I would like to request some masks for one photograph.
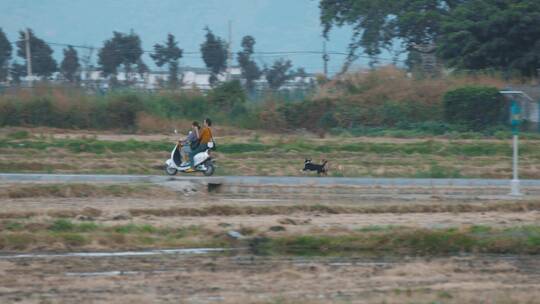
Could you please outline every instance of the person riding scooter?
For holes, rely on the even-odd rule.
[[[213,137],[211,129],[212,122],[209,118],[206,118],[203,124],[203,128],[199,136],[199,143],[197,147],[192,147],[192,151],[189,155],[189,159],[191,168],[186,171],[187,172],[191,172],[195,171],[194,164],[194,157],[197,153],[202,152],[208,150],[208,143],[212,141],[213,141]]]
[[[192,124],[192,129],[189,133],[187,137],[183,141],[179,141],[179,145],[181,145],[181,148],[180,153],[182,157],[182,165],[188,164],[189,160],[189,156],[192,151],[192,147],[194,147],[198,144],[199,136],[200,124],[196,121],[195,120]]]
[[[165,170],[166,174],[171,176],[175,175],[179,172],[186,173],[198,172],[202,172],[206,176],[212,176],[215,170],[214,163],[211,155],[209,150],[214,148],[214,142],[212,141],[207,143],[208,149],[197,153],[193,158],[195,170],[191,170],[190,162],[182,162],[182,158],[180,154],[181,147],[177,142],[174,146],[172,152],[171,150],[170,158],[166,160],[165,165]]]

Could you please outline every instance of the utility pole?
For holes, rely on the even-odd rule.
[[[229,81],[231,77],[232,59],[232,20],[229,20],[228,23],[228,49],[227,62],[227,66],[226,81]]]
[[[87,54],[83,57],[82,58],[83,68],[84,70],[82,74],[81,72],[81,77],[84,73],[84,83],[87,87],[91,82],[91,70],[90,72],[91,64],[91,60],[94,49],[93,47],[87,47]]]
[[[326,41],[323,41],[323,55],[322,57],[324,65],[324,74],[327,79],[328,77],[328,62],[330,59],[328,53],[327,55],[326,45]]]
[[[27,73],[27,77],[29,84],[29,86],[32,86],[32,82],[33,78],[32,73],[32,66],[30,44],[30,35],[28,27],[25,31],[25,45],[26,53]]]

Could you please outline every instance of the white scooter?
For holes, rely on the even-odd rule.
[[[214,146],[213,142],[208,142],[208,149],[195,155],[194,158],[194,165],[195,171],[191,172],[202,172],[206,176],[210,176],[214,174],[215,169],[213,161],[211,156],[210,151]],[[173,149],[171,153],[171,157],[166,162],[166,166],[165,170],[168,175],[175,175],[179,172],[188,173],[187,171],[190,167],[189,163],[182,163],[182,158],[179,150],[181,146],[177,144]]]

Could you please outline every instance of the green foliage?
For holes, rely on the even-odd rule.
[[[243,50],[237,54],[238,62],[240,66],[242,75],[246,82],[245,83],[246,88],[249,93],[252,94],[255,88],[255,84],[254,82],[262,76],[262,72],[254,60],[251,59],[251,57],[254,52],[255,39],[251,36],[244,36],[242,40],[242,44]]]
[[[540,66],[540,58],[538,54],[540,50],[540,1],[493,0],[474,0],[465,1],[444,18],[439,43],[439,55],[446,59],[449,65],[461,69],[495,69],[505,71],[508,76],[514,70],[527,77],[538,76],[538,66]]]
[[[129,233],[154,233],[158,232],[158,229],[148,224],[142,225],[130,224],[126,224],[128,225],[124,225],[113,227],[113,230],[118,233],[128,234]]]
[[[71,246],[82,246],[88,243],[88,241],[86,237],[80,234],[76,233],[64,233],[60,235],[66,245]]]
[[[496,88],[475,86],[469,86],[460,88],[447,92],[444,97],[444,113],[446,121],[450,123],[465,125],[472,130],[482,130],[495,125],[503,123],[507,117],[508,112],[508,108],[503,97]]]
[[[387,155],[410,155],[467,156],[471,157],[480,156],[511,156],[511,146],[505,143],[480,142],[472,143],[460,143],[426,140],[412,143],[386,143],[368,142],[328,145],[315,142],[298,141],[293,143],[285,143],[279,142],[272,144],[263,144],[254,142],[248,143],[224,143],[219,146],[219,152],[229,154],[272,151],[272,153],[294,151],[327,153],[340,152],[354,152],[373,153]],[[117,153],[143,151],[170,151],[171,145],[168,141],[138,141],[134,140],[122,141],[103,141],[91,139],[57,139],[47,141],[46,140],[0,140],[0,148],[21,149],[31,149],[64,148],[74,153],[94,153],[99,154],[107,152]],[[520,148],[523,155],[534,158],[540,158],[540,152],[534,143],[523,143]],[[434,165],[428,174],[437,175],[441,170],[446,177],[457,177],[458,173],[451,170]]]
[[[357,48],[362,48],[367,55],[374,56],[380,55],[383,49],[392,49],[394,39],[399,39],[407,46],[418,44],[430,43],[437,40],[440,30],[442,17],[458,5],[462,1],[450,0],[433,0],[429,1],[421,0],[321,0],[319,5],[321,9],[321,22],[324,28],[323,33],[327,37],[332,27],[347,25],[352,26],[354,30],[349,48],[349,54],[346,67],[357,58],[356,54]]]
[[[503,229],[498,229],[487,227],[481,227],[481,234],[474,226],[468,231],[464,231],[453,228],[447,229],[413,229],[409,228],[391,229],[379,229],[362,231],[344,236],[329,236],[325,235],[313,236],[289,236],[270,238],[259,238],[251,241],[250,246],[253,251],[260,254],[324,255],[336,255],[353,254],[362,252],[403,254],[440,255],[463,252],[504,253],[538,253],[540,249],[540,231],[538,226],[531,226]]]
[[[54,125],[55,121],[54,108],[53,102],[49,98],[45,97],[39,98],[39,97],[31,101],[23,104],[22,103],[19,114],[21,124],[33,125],[38,126],[43,126]]]
[[[137,113],[143,110],[143,102],[137,95],[133,94],[128,94],[126,95],[120,95],[112,99],[108,104],[106,108],[109,118],[109,124],[113,127],[122,128],[127,129],[134,128],[136,124]]]
[[[10,43],[2,29],[1,27],[0,29],[0,82],[2,82],[6,80],[9,72],[9,61],[11,57],[12,49],[11,43]]]
[[[293,78],[295,75],[289,71],[292,66],[291,60],[277,59],[270,68],[265,68],[264,73],[270,89],[275,91],[279,89],[287,81]]]
[[[98,53],[98,62],[105,76],[111,75],[115,76],[117,74],[118,68],[122,65],[128,77],[125,82],[130,82],[129,75],[134,69],[140,70],[144,70],[145,66],[141,59],[143,52],[140,37],[132,31],[128,34],[114,31],[111,39],[105,41],[103,46]]]
[[[416,177],[419,178],[461,178],[462,176],[459,171],[458,169],[454,169],[441,166],[435,162],[431,162],[429,170],[425,171],[419,171],[416,173]]]
[[[477,233],[481,234],[484,233],[489,233],[492,229],[491,227],[487,226],[477,225],[475,225],[470,228],[471,233]]]
[[[56,232],[66,232],[75,230],[76,225],[71,222],[71,221],[64,219],[60,219],[53,222],[53,223],[49,228],[49,230]]]
[[[234,144],[221,144],[219,147],[219,151],[222,153],[242,153],[251,152],[266,151],[270,149],[271,149],[271,147],[266,145],[255,143],[236,143]]]
[[[400,227],[399,226],[389,225],[379,226],[381,225],[371,225],[367,226],[357,229],[358,232],[380,232],[393,230],[400,229]]]
[[[86,222],[84,223],[80,223],[78,226],[77,230],[81,232],[89,232],[96,231],[100,226],[96,224],[93,222]]]
[[[64,49],[64,57],[60,67],[60,71],[65,78],[70,82],[75,82],[79,80],[77,73],[80,66],[78,57],[77,52],[71,45],[66,49]]]
[[[227,82],[223,83],[213,89],[209,94],[209,99],[212,105],[212,106],[216,107],[222,111],[231,112],[234,107],[237,107],[235,111],[236,111],[238,115],[241,110],[238,107],[243,105],[246,100],[246,96],[242,87],[241,83],[237,80]]]
[[[206,38],[205,43],[201,44],[200,48],[202,55],[203,60],[207,67],[211,71],[211,75],[209,80],[211,85],[216,84],[218,80],[217,76],[224,71],[225,71],[227,58],[227,45],[225,41],[219,37],[215,36],[211,30],[207,27],[205,28],[206,34]]]
[[[146,93],[127,91],[114,91],[105,95],[87,95],[78,89],[68,88],[48,88],[23,94],[10,93],[0,96],[0,126],[46,126],[60,128],[87,129],[118,129],[131,132],[148,130],[145,126],[155,124],[154,130],[164,129],[177,120],[199,120],[204,117],[211,117],[219,126],[224,124],[245,128],[277,131],[304,129],[321,134],[328,131],[349,136],[384,136],[407,137],[441,135],[457,138],[490,136],[496,132],[508,131],[508,127],[503,127],[504,120],[493,121],[479,130],[472,129],[469,124],[443,121],[442,88],[438,94],[415,93],[421,90],[430,90],[424,82],[400,79],[406,83],[393,83],[394,73],[387,77],[383,75],[353,83],[346,81],[338,82],[336,86],[347,91],[341,95],[334,95],[330,97],[308,98],[293,102],[274,92],[263,103],[249,103],[240,82],[236,80],[220,84],[205,94],[195,91],[171,91],[156,93]],[[409,93],[395,93],[395,87],[405,87]],[[472,130],[482,133],[463,133]],[[379,85],[388,81],[388,85]],[[97,148],[100,143],[92,146]],[[392,87],[394,91],[386,89]]]
[[[183,50],[178,47],[174,35],[168,34],[166,43],[164,45],[158,44],[154,44],[154,53],[150,55],[155,62],[157,66],[161,67],[167,63],[169,67],[169,87],[173,89],[177,88],[178,84],[178,70],[179,60],[182,56]]]
[[[30,244],[34,241],[34,237],[32,234],[23,232],[21,233],[16,233],[5,235],[3,238],[3,245],[6,247],[12,248],[14,250],[23,250],[27,248],[29,244]]]
[[[18,131],[12,132],[7,134],[7,137],[11,139],[26,139],[30,137],[30,133],[29,132],[25,130],[20,130],[22,131]]]
[[[116,226],[114,229],[115,232],[120,233],[131,233],[136,231],[138,227],[134,224],[127,224],[129,225]]]
[[[29,29],[30,43],[30,53],[32,64],[32,73],[39,76],[48,77],[58,70],[57,64],[52,55],[53,51],[47,43],[34,35],[33,31]],[[19,31],[19,39],[16,44],[18,48],[17,55],[24,60],[26,60],[26,39],[24,31]]]
[[[20,64],[15,62],[15,63],[12,64],[9,70],[9,73],[12,79],[11,80],[12,83],[15,84],[20,84],[21,82],[21,77],[25,76],[26,74],[26,69],[24,65]]]
[[[409,53],[408,66],[421,62],[418,49],[427,46],[436,47],[438,55],[445,59],[447,64],[458,69],[470,69],[474,70],[491,69],[503,70],[509,75],[511,71],[517,71],[524,76],[537,76],[540,59],[537,55],[540,50],[540,3],[536,1],[501,0],[360,0],[320,0],[321,18],[324,36],[328,37],[332,27],[352,26],[353,31],[345,69],[358,57],[356,53],[359,48],[373,58],[372,63],[377,62],[376,56],[380,55],[383,49],[392,51],[398,39]]]
[[[4,228],[10,231],[13,231],[22,230],[22,229],[24,226],[20,222],[10,221],[4,225]]]
[[[338,123],[334,116],[334,114],[330,112],[328,112],[324,114],[323,115],[320,119],[319,118],[318,125],[321,129],[326,130],[336,127]]]

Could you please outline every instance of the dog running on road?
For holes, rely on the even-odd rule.
[[[321,164],[314,164],[311,159],[305,159],[303,171],[317,171],[317,173],[320,177],[321,174],[326,176],[328,171],[326,167],[327,161],[328,160],[323,160],[323,163]]]

